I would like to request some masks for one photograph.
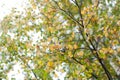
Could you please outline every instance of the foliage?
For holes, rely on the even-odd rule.
[[[65,79],[71,80],[76,79],[88,79],[105,80],[107,79],[111,80],[115,79],[119,79],[120,75],[119,72],[116,72],[114,65],[118,66],[120,65],[120,37],[120,22],[119,18],[120,4],[119,0],[116,0],[116,6],[111,4],[107,5],[104,0],[48,0],[31,0],[31,7],[27,9],[25,14],[16,14],[15,10],[9,15],[1,22],[1,26],[5,27],[2,34],[0,38],[0,54],[2,58],[0,62],[0,67],[2,71],[0,77],[4,77],[3,74],[8,72],[12,65],[16,62],[20,62],[28,72],[28,79],[30,77],[29,73],[31,70],[36,79],[50,80],[53,77],[49,75],[52,71],[57,78],[57,76],[54,71],[55,67],[64,62],[69,66],[69,70],[67,75],[66,75]],[[38,38],[35,44],[32,38],[34,33],[39,34]],[[34,64],[33,70],[29,64],[29,61]],[[4,71],[3,66],[4,68],[3,64],[9,67]],[[10,37],[10,32],[14,34],[14,38]],[[60,72],[65,72],[64,67]],[[32,36],[28,34],[33,31]],[[116,63],[113,65],[110,64],[111,62]],[[38,13],[35,12],[38,11]]]

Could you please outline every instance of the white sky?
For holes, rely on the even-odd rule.
[[[10,13],[12,9],[12,8],[16,8],[21,11],[22,10],[24,10],[22,9],[28,5],[25,4],[28,4],[28,0],[0,0],[0,20],[4,19],[2,18],[4,17]]]
[[[1,22],[3,18],[7,15],[9,15],[10,11],[11,13],[12,8],[15,8],[19,11],[24,11],[25,6],[26,7],[28,7],[29,3],[28,0],[0,0],[0,20]],[[17,62],[15,66],[14,64],[12,71],[11,69],[7,75],[8,76],[8,80],[13,80],[10,78],[15,78],[15,80],[24,80],[25,75],[23,74],[24,72],[24,70],[22,69],[20,64],[18,63]],[[66,72],[64,73],[62,73],[58,71],[57,72],[55,71],[58,76],[58,77],[60,80],[64,80],[65,74],[66,76]],[[58,79],[53,76],[53,80],[58,80]],[[36,38],[36,37],[33,36],[33,38],[37,39]],[[39,34],[34,34],[36,35],[40,34],[38,33]],[[62,68],[61,66],[60,69]],[[34,41],[33,43],[35,43]],[[38,39],[38,36],[37,37]]]
[[[17,80],[24,80],[25,75],[24,74],[23,75],[24,71],[21,67],[19,63],[17,63],[17,64],[13,66],[13,70],[10,71],[7,76],[8,76],[8,80],[12,80],[12,78],[15,78]]]
[[[23,11],[25,7],[27,7],[26,3],[27,5],[28,3],[29,5],[28,0],[0,0],[0,21],[7,15],[11,12],[12,8],[15,8],[19,11]],[[10,79],[14,77],[16,80],[24,80],[24,77],[23,70],[18,62],[17,64],[13,66],[13,70],[10,70],[9,74],[8,72],[8,80],[12,80]]]

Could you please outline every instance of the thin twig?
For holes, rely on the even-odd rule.
[[[64,11],[62,12],[66,13],[66,15],[70,17],[74,22],[81,26],[83,25],[79,23],[80,22],[76,20],[70,11],[67,11],[61,8],[56,1],[54,1],[56,4],[59,10]]]
[[[28,65],[30,64],[27,64],[27,67],[31,70],[34,75],[34,78],[35,76],[36,80],[39,80],[37,76],[33,70],[34,69],[30,69],[32,68]]]

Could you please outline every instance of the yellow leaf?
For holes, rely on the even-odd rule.
[[[50,38],[46,39],[50,42],[52,39]]]
[[[86,67],[81,65],[81,70],[84,71]]]
[[[53,32],[53,28],[52,27],[48,27],[47,29],[48,31]]]
[[[107,53],[108,52],[107,48],[102,48],[100,51],[100,53]]]
[[[106,26],[108,27],[104,26],[104,32],[103,32],[105,35],[105,37],[108,37],[108,28],[110,27]]]
[[[58,76],[55,72],[54,77],[56,77],[57,79]]]
[[[110,48],[108,50],[110,54],[113,54],[114,52],[114,50]]]
[[[72,33],[72,38],[74,38],[75,37],[75,33],[73,31]]]
[[[87,13],[83,10],[82,9],[81,14],[84,14]]]
[[[38,61],[39,67],[42,67],[43,66],[43,62],[40,60]]]
[[[91,20],[92,22],[96,22],[98,20],[97,17],[93,17]]]
[[[73,48],[74,46],[74,49],[76,49],[78,48],[77,44],[74,44]]]
[[[60,45],[54,45],[53,48],[55,49],[59,49],[60,47]]]
[[[47,64],[47,66],[52,67],[53,67],[54,63],[51,61],[50,60]]]
[[[68,47],[71,51],[73,48],[73,46],[69,44]]]
[[[120,52],[120,48],[118,48],[117,51]]]
[[[33,9],[36,9],[36,5],[34,4],[32,5]]]
[[[45,0],[45,2],[48,2],[50,0]]]
[[[53,45],[50,45],[49,48],[52,52],[54,50]]]
[[[118,40],[114,40],[113,43],[113,45],[117,45],[119,43]]]
[[[72,52],[68,52],[68,56],[70,57],[74,57],[73,56]]]
[[[81,57],[82,57],[84,53],[85,52],[81,51],[76,54]]]
[[[120,19],[118,22],[117,20],[117,25],[120,25]]]

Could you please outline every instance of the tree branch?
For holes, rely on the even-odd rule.
[[[28,65],[30,64],[27,64],[27,67],[31,70],[34,75],[34,78],[35,76],[36,80],[39,80],[37,76],[33,70],[34,69],[30,69],[32,68]]]
[[[56,4],[59,10],[60,10],[66,14],[68,16],[76,23],[80,26],[82,27],[82,24],[78,23],[80,22],[76,20],[70,11],[67,11],[61,8],[56,1],[54,1]]]
[[[74,19],[74,16],[72,15],[72,13],[70,13],[70,11],[67,11],[61,8],[60,8],[60,6],[57,4],[57,2],[55,2],[57,5],[59,9],[65,13],[75,22],[78,23],[80,29],[79,30],[80,30],[80,33],[82,35],[83,39],[89,48],[92,54],[95,56],[101,65],[105,72],[109,80],[113,80],[112,77],[109,71],[108,70],[103,62],[103,60],[99,57],[98,52],[91,40],[87,41],[87,40],[85,36],[89,37],[89,35],[87,33],[84,34],[84,30],[81,30],[81,27],[84,28],[84,24],[83,24],[83,18],[82,18],[82,14],[81,14],[81,5],[82,5],[82,2],[81,2],[81,5],[78,4],[77,0],[74,1],[78,8],[78,11],[81,19],[81,22],[82,24],[79,23],[79,21],[76,20],[76,19]],[[76,60],[76,59],[73,57],[73,60],[74,60],[80,64],[82,64]],[[97,4],[96,8],[99,5]],[[87,25],[89,24],[89,21]],[[92,48],[90,46],[92,46]],[[94,48],[92,49],[92,48]],[[72,0],[73,1],[73,0]],[[81,1],[82,1],[82,0]]]
[[[25,63],[24,59],[20,56],[19,57],[24,64],[31,70],[36,80],[39,80],[37,76],[34,72],[33,69],[32,70],[28,63]]]

